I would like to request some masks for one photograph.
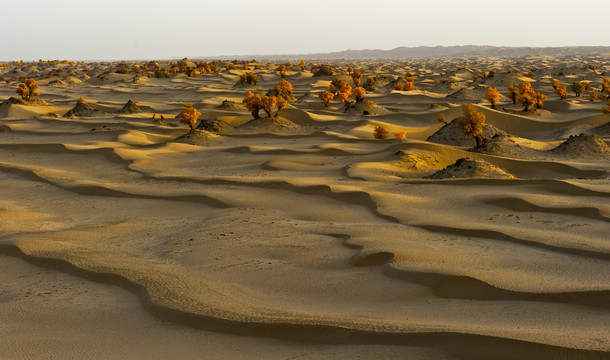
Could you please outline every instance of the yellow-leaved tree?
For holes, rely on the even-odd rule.
[[[194,126],[198,118],[201,114],[197,109],[192,106],[192,104],[184,104],[179,115],[180,121],[182,123],[189,126],[192,133],[195,129]]]
[[[468,136],[475,139],[477,146],[482,145],[484,139],[482,135],[483,133],[483,128],[485,125],[486,115],[477,111],[475,107],[471,104],[464,104],[462,108],[463,109],[464,117],[457,121],[456,124],[460,130],[464,132]]]

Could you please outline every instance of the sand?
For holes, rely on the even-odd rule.
[[[305,69],[288,65],[286,78],[293,86],[294,100],[275,117],[254,120],[241,101],[249,90],[263,95],[280,81],[276,63],[247,64],[261,78],[256,86],[239,86],[240,68],[189,77],[182,73],[157,78],[152,71],[126,72],[119,63],[37,64],[37,73],[27,74],[28,65],[11,64],[0,68],[4,80],[17,73],[37,79],[42,101],[12,101],[18,81],[0,81],[0,265],[0,347],[2,358],[255,359],[319,358],[500,359],[610,359],[610,202],[609,115],[600,112],[605,103],[588,101],[588,94],[560,101],[550,84],[555,78],[565,85],[584,78],[599,89],[604,70],[610,70],[607,56],[585,58],[455,59],[331,62],[337,75],[315,75],[311,59]],[[381,80],[364,95],[368,102],[346,106],[335,99],[327,108],[317,99],[335,76],[350,80],[345,70],[350,66]],[[482,98],[491,83],[504,95],[506,81],[519,80],[534,66],[533,88],[549,96],[542,109],[527,113],[504,96],[495,110]],[[466,102],[487,115],[486,141],[478,148],[454,126]],[[178,121],[177,114],[189,102],[202,113],[193,132]],[[390,84],[412,71],[417,90],[397,91]],[[375,126],[384,126],[390,135],[383,140],[372,137]],[[481,71],[495,70],[495,78],[482,79]],[[437,121],[442,113],[449,126]],[[582,63],[596,64],[594,72]],[[394,138],[404,130],[407,138]]]

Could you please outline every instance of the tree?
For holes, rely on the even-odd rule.
[[[280,96],[281,97],[277,97],[277,102],[276,107],[277,105],[277,110],[275,114],[276,118],[278,116],[279,112],[283,109],[288,105],[288,101],[284,99],[284,98]]]
[[[583,82],[573,82],[573,84],[571,86],[571,90],[575,93],[576,97],[580,97],[581,95],[585,90],[585,86]]]
[[[352,92],[352,87],[344,80],[342,80],[340,85],[338,97],[342,102],[345,102],[349,97]]]
[[[489,101],[491,104],[492,109],[496,109],[496,104],[499,100],[500,99],[500,95],[497,90],[496,88],[490,87],[489,87],[485,96],[485,99]]]
[[[259,76],[255,74],[251,71],[245,71],[240,77],[240,82],[242,86],[246,84],[251,85],[257,85],[259,78]]]
[[[360,102],[364,100],[364,96],[366,93],[365,89],[362,87],[357,87],[353,90],[352,95],[355,98],[357,102]]]
[[[38,86],[35,80],[31,78],[24,78],[17,88],[16,93],[20,95],[24,100],[28,100],[41,94],[37,91]]]
[[[567,89],[565,86],[558,86],[556,90],[555,91],[560,98],[561,99],[563,100],[567,98],[568,94]]]
[[[260,110],[263,106],[260,96],[251,92],[248,92],[242,102],[245,103],[255,120],[260,118],[259,112]]]
[[[606,77],[605,76],[602,80],[601,92],[610,95],[610,79],[609,79]]]
[[[596,89],[592,89],[589,94],[589,99],[591,102],[595,102],[598,98],[598,91]]]
[[[462,108],[464,113],[464,117],[459,119],[456,123],[459,129],[465,133],[466,135],[475,139],[477,146],[482,145],[484,139],[482,135],[483,131],[483,127],[485,126],[486,116],[485,114],[478,112],[474,106],[470,104],[464,104]]]
[[[373,131],[373,135],[375,139],[386,139],[389,134],[389,132],[382,126],[376,126]]]
[[[553,89],[555,90],[560,86],[560,82],[557,80],[553,80],[552,85]]]
[[[192,106],[192,104],[185,104],[182,108],[180,114],[179,113],[180,122],[190,127],[191,132],[195,131],[194,126],[198,118],[201,114],[197,109]]]
[[[286,74],[286,65],[282,64],[277,67],[277,71],[278,71],[282,78],[284,78]]]
[[[306,66],[306,62],[303,60],[302,59],[298,65],[301,69],[302,70],[304,70]]]
[[[517,92],[516,92],[513,84],[512,84],[507,87],[508,92],[507,95],[513,101],[513,105],[516,105],[517,96]]]
[[[325,107],[329,107],[329,105],[331,101],[334,97],[334,93],[330,92],[322,92],[320,95],[320,99],[322,103],[323,103]]]
[[[359,70],[357,70],[353,72],[352,71],[351,75],[355,86],[358,86],[363,75]]]
[[[268,117],[272,117],[271,113],[274,107],[276,106],[278,99],[276,96],[270,96],[264,95],[261,101],[263,110],[266,112]]]

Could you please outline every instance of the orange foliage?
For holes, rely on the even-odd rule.
[[[350,65],[347,69],[348,74],[350,74],[354,71],[352,67]]]
[[[360,71],[357,70],[352,73],[351,74],[354,84],[355,85],[359,85],[360,83],[360,81],[363,75]]]
[[[293,89],[293,88],[292,84],[284,79],[281,79],[278,85],[279,85],[280,89],[285,89],[288,91],[292,91]]]
[[[332,84],[330,84],[329,87],[329,92],[335,94],[336,94],[338,90],[336,86]]]
[[[364,96],[366,93],[365,89],[361,87],[357,87],[353,90],[352,95],[356,100],[356,101],[360,101],[364,100]]]
[[[320,94],[320,99],[324,106],[328,107],[331,101],[334,97],[334,93],[332,92],[324,92]]]
[[[251,92],[248,92],[242,102],[245,103],[248,108],[251,112],[254,118],[255,119],[256,119],[260,118],[259,114],[259,110],[263,107],[260,96]]]
[[[375,78],[371,76],[368,76],[366,80],[366,83],[369,85],[373,85],[375,81]]]
[[[483,127],[485,126],[486,116],[485,114],[478,112],[474,106],[470,104],[464,104],[462,108],[464,113],[464,117],[460,119],[460,121],[456,122],[457,125],[467,136],[475,138],[477,142],[477,146],[481,144],[483,139],[482,137]]]
[[[250,85],[254,85],[258,84],[259,76],[255,74],[251,71],[245,71],[240,77],[240,82],[242,86],[246,84]]]
[[[340,101],[343,102],[347,101],[347,100],[350,95],[349,93],[344,92],[340,92],[337,96]]]
[[[513,104],[516,104],[517,94],[517,92],[516,92],[513,84],[512,84],[507,87],[508,92],[507,96],[513,101]]]
[[[279,114],[280,110],[284,109],[288,104],[288,101],[284,99],[284,98],[280,96],[281,97],[277,97],[277,110],[275,116],[276,116]]]
[[[557,80],[553,80],[552,85],[553,89],[555,90],[560,86],[560,82]]]
[[[405,139],[407,132],[405,131],[400,131],[402,132],[395,133],[395,137],[398,139]]]
[[[180,122],[190,127],[191,131],[194,131],[194,124],[196,123],[197,119],[201,114],[197,109],[192,106],[192,104],[184,104],[179,115],[180,119]]]
[[[41,94],[37,91],[38,87],[38,86],[35,80],[31,78],[26,78],[22,79],[23,83],[18,85],[18,87],[16,91],[17,94],[21,95],[23,99],[30,99],[36,96],[40,95]]]
[[[302,60],[301,60],[299,64],[297,65],[302,69],[300,70],[304,70],[304,69],[306,66],[306,62]]]
[[[500,95],[497,90],[496,88],[490,87],[489,87],[485,96],[485,99],[489,101],[491,103],[491,107],[494,109],[496,108],[496,104],[499,100],[500,99]]]
[[[531,83],[527,82],[523,82],[519,84],[518,89],[518,94],[521,95],[522,95],[534,92],[533,91],[533,87],[532,89]]]
[[[386,139],[389,134],[389,132],[382,126],[376,126],[373,131],[373,137],[376,139]]]
[[[271,117],[271,113],[274,107],[276,106],[278,99],[276,96],[271,96],[264,95],[261,101],[263,110],[267,113],[268,117]]]
[[[568,94],[567,88],[563,86],[558,86],[555,91],[559,96],[562,100],[567,98]]]

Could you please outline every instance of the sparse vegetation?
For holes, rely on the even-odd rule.
[[[180,114],[179,113],[180,122],[190,127],[191,132],[195,131],[194,126],[198,118],[202,114],[197,109],[192,106],[192,104],[185,104],[182,108]]]
[[[500,99],[500,95],[497,90],[496,88],[490,87],[489,87],[485,96],[485,99],[489,101],[491,103],[491,107],[492,109],[496,109],[496,104],[499,100]]]
[[[245,85],[256,85],[258,84],[259,76],[255,74],[251,71],[245,71],[240,77],[240,82],[242,86]]]
[[[388,137],[389,133],[384,127],[379,125],[380,126],[376,126],[373,131],[373,135],[374,139],[384,139]]]
[[[17,88],[16,93],[20,95],[24,100],[29,100],[41,94],[38,91],[38,84],[34,79],[30,78],[23,78]]]
[[[456,124],[460,130],[464,132],[468,136],[475,139],[477,146],[481,146],[484,140],[482,135],[486,120],[486,115],[477,111],[475,107],[471,104],[466,104],[462,106],[464,117],[457,121]]]

